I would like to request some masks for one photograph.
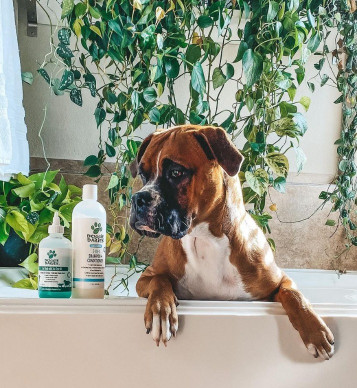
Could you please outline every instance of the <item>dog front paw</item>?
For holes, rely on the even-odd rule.
[[[309,353],[313,355],[316,358],[320,357],[325,360],[329,360],[333,356],[334,352],[334,337],[331,331],[322,319],[316,315],[312,315],[310,319],[307,321],[303,332],[300,332],[302,338]]]
[[[163,294],[153,294],[149,296],[144,317],[145,325],[148,334],[151,332],[153,339],[159,347],[160,338],[166,347],[168,342],[172,336],[175,336],[178,329],[178,318],[176,308],[178,304],[175,295],[171,293],[167,295]]]

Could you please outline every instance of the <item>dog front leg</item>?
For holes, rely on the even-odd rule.
[[[334,350],[334,338],[332,333],[325,323],[313,310],[310,304],[300,292],[296,288],[291,280],[285,275],[275,296],[275,300],[281,303],[287,314],[289,319],[293,326],[299,333],[308,351],[316,357],[314,358],[320,357],[326,360],[332,357]]]
[[[136,287],[139,296],[147,298],[148,300],[144,317],[145,326],[148,335],[151,331],[153,339],[159,347],[160,337],[165,346],[166,346],[172,335],[175,336],[178,329],[178,318],[176,308],[177,304],[177,300],[172,288],[172,284],[168,275],[166,274],[156,274],[153,268],[150,265],[141,276]]]

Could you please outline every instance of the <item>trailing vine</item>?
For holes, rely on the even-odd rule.
[[[357,142],[356,138],[357,128],[357,104],[356,100],[357,88],[357,9],[355,0],[330,0],[324,7],[320,7],[319,14],[322,32],[325,37],[321,53],[322,57],[315,66],[320,72],[322,85],[329,83],[337,88],[340,94],[335,103],[342,104],[342,124],[340,138],[336,141],[338,157],[338,174],[330,190],[321,192],[320,199],[332,202],[332,212],[339,212],[338,225],[332,220],[327,220],[326,224],[331,226],[343,226],[347,240],[344,250],[340,255],[349,251],[352,246],[357,246],[356,223],[356,198],[357,188],[356,175],[357,171],[356,156]],[[330,33],[335,33],[334,45],[330,48],[326,40]],[[333,76],[329,76],[321,71],[326,65],[330,70]]]
[[[156,1],[150,0],[62,0],[62,19],[68,24],[51,37],[51,51],[38,71],[56,95],[68,94],[72,102],[81,106],[89,95],[98,101],[94,116],[98,128],[99,154],[88,156],[84,163],[88,168],[86,175],[97,180],[101,178],[105,159],[114,158],[116,167],[108,185],[113,223],[108,230],[109,261],[117,263],[126,257],[134,268],[137,262],[136,252],[129,252],[130,233],[126,215],[129,210],[133,181],[126,166],[135,158],[143,133],[140,129],[144,124],[167,127],[187,123],[221,125],[235,140],[244,138],[245,143],[242,149],[245,159],[240,175],[245,203],[252,203],[251,214],[265,232],[270,232],[269,222],[271,216],[266,209],[265,202],[269,187],[284,193],[290,166],[286,153],[290,148],[295,150],[299,172],[307,159],[298,143],[308,128],[303,112],[309,109],[310,99],[306,97],[295,100],[296,90],[305,80],[305,66],[310,54],[317,51],[326,34],[325,28],[332,28],[321,9],[326,9],[324,0],[299,0],[215,1],[209,2],[197,0]],[[350,205],[336,207],[343,195],[348,197],[350,190],[343,194],[351,168],[355,145],[351,139],[347,141],[352,123],[350,116],[344,123],[343,151],[340,167],[345,166],[345,180],[340,182],[335,193],[327,193],[325,200],[332,199],[336,208],[349,213]],[[340,73],[338,82],[343,89],[342,78],[348,85],[351,71]],[[223,93],[233,101],[231,106],[223,106],[221,97]],[[344,97],[353,96],[354,88],[348,91],[343,88]],[[346,99],[344,110],[350,109],[351,102]],[[235,48],[234,57],[230,58],[231,47]],[[340,17],[344,19],[350,11],[346,10]],[[268,240],[274,249],[273,239]]]

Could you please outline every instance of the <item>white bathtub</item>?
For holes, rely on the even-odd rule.
[[[304,270],[286,270],[313,304],[316,310],[326,321],[334,333],[336,341],[336,355],[329,361],[319,361],[307,353],[298,334],[292,327],[279,304],[264,302],[231,302],[181,301],[178,309],[180,322],[178,336],[170,341],[167,348],[156,347],[150,336],[145,334],[143,319],[145,300],[135,297],[135,275],[130,284],[129,297],[111,297],[105,300],[38,300],[35,291],[10,289],[7,283],[19,279],[19,270],[0,270],[0,388],[61,388],[65,386],[71,388],[111,387],[150,388],[232,387],[249,388],[318,388],[357,387],[357,272],[339,276],[334,271]],[[114,268],[107,268],[108,281]]]

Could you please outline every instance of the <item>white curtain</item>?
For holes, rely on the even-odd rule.
[[[22,103],[23,97],[21,71],[19,53],[16,30],[13,0],[0,0],[0,180],[9,180],[13,174],[22,173],[27,176],[29,172],[29,155],[28,142],[26,136],[27,129],[24,120],[24,111]]]

